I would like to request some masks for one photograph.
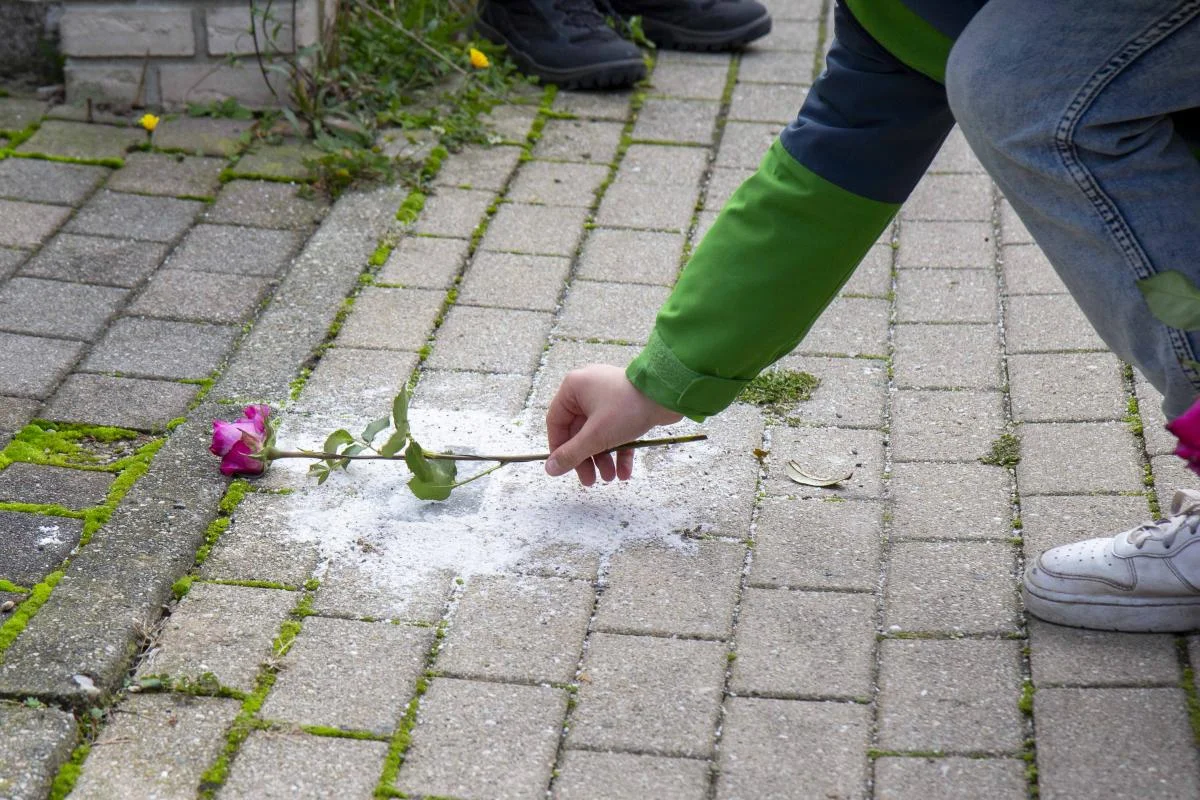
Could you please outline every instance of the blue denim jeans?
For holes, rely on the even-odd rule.
[[[970,144],[1102,338],[1119,357],[1135,365],[1162,394],[1168,419],[1182,414],[1200,394],[1200,374],[1184,362],[1200,360],[1200,333],[1170,329],[1152,316],[1135,282],[1163,271],[1178,270],[1200,287],[1200,165],[1176,123],[1187,110],[1200,108],[1200,0],[991,0],[971,21],[952,49],[945,80],[951,109]]]

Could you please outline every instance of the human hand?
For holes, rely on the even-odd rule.
[[[584,487],[594,485],[598,473],[604,481],[628,480],[632,473],[633,453],[630,449],[608,454],[603,451],[638,438],[652,427],[678,422],[683,416],[650,399],[630,383],[621,368],[592,364],[567,374],[552,401],[547,414],[547,431],[551,455],[546,464],[546,472],[555,477],[574,469]]]

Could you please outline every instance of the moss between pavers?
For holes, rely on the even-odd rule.
[[[43,581],[32,588],[26,600],[16,607],[12,614],[0,627],[0,661],[3,657],[3,654],[25,628],[36,613],[49,598],[54,588],[66,573],[60,570],[52,573]]]

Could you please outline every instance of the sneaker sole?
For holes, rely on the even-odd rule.
[[[550,67],[540,64],[518,49],[500,32],[484,22],[477,20],[474,26],[487,38],[504,44],[509,55],[523,73],[533,75],[546,82],[552,83],[564,89],[612,89],[629,87],[645,77],[645,64],[640,58],[609,62],[568,69]]]
[[[643,17],[643,29],[647,38],[654,42],[656,46],[666,49],[710,51],[737,49],[768,34],[773,26],[769,13],[765,13],[760,17],[731,30],[713,31],[704,31],[685,28]]]
[[[1200,598],[1183,598],[1174,601],[1160,598],[1134,601],[1129,598],[1110,598],[1072,595],[1036,590],[1023,585],[1022,593],[1025,609],[1034,616],[1045,621],[1065,626],[1125,632],[1181,632],[1200,629]]]

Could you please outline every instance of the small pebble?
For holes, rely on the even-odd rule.
[[[15,608],[16,602],[12,600],[8,600],[0,604],[0,613],[5,613],[9,612]]]

